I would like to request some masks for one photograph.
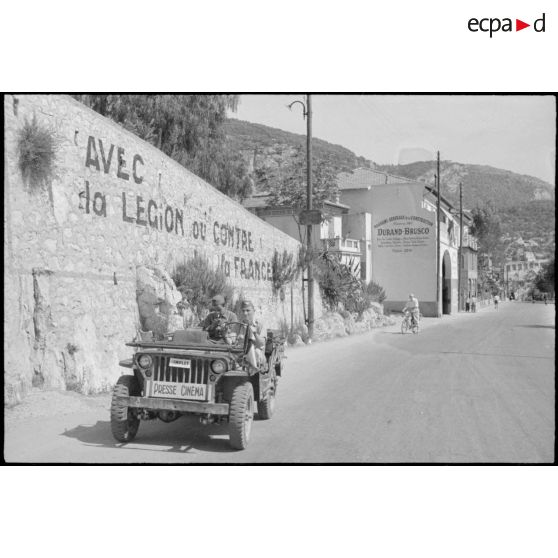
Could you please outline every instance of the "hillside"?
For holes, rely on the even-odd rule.
[[[442,194],[456,204],[459,200],[459,182],[463,183],[463,205],[470,208],[490,202],[497,208],[501,209],[521,205],[534,200],[542,200],[553,201],[555,194],[554,188],[551,184],[531,176],[518,174],[505,170],[483,165],[465,164],[449,161],[441,161],[441,172]],[[402,165],[379,165],[375,168],[397,175],[420,181],[433,182],[436,165],[434,161],[425,161]]]
[[[297,148],[306,149],[306,136],[302,134],[296,134],[267,126],[234,119],[228,119],[225,124],[225,129],[228,147],[232,150],[241,153],[250,164],[256,167],[278,164],[282,160],[291,156]],[[312,144],[314,158],[319,159],[326,159],[339,171],[349,171],[360,166],[367,166],[371,163],[364,158],[356,156],[353,152],[348,149],[314,137]]]
[[[525,250],[531,251],[540,257],[551,257],[555,250],[555,203],[547,200],[535,200],[524,204],[502,209],[500,213],[501,225],[506,256],[515,260]],[[522,243],[527,241],[527,247]]]

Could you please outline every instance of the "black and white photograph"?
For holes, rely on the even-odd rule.
[[[558,46],[553,3],[509,1],[267,2],[253,0],[190,2],[22,0],[1,5],[0,30],[4,217],[3,256],[4,404],[0,477],[0,532],[5,556],[187,556],[240,558],[252,553],[267,557],[514,558],[554,556],[556,512],[555,235],[556,144],[558,75],[554,70]]]
[[[556,96],[545,94],[367,94],[119,93],[25,94],[4,94],[4,458],[7,463],[178,464],[547,464],[555,461],[555,194]]]

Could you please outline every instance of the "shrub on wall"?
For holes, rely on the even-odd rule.
[[[217,294],[222,294],[225,298],[227,303],[231,303],[233,296],[233,289],[222,270],[213,268],[208,260],[202,256],[196,254],[191,258],[178,265],[172,274],[172,278],[180,291],[187,296],[189,302],[197,315],[201,316],[210,305],[211,298]]]
[[[336,256],[326,252],[322,252],[316,259],[315,264],[317,277],[325,304],[330,310],[335,311],[341,308],[351,311],[357,311],[358,302],[362,299],[362,287],[360,279],[357,276],[358,269],[353,269],[353,266],[349,266],[342,263]]]
[[[55,162],[57,147],[57,142],[54,133],[47,128],[38,123],[35,114],[31,120],[26,120],[19,134],[17,146],[18,152],[19,166],[25,181],[31,186],[37,188],[52,179],[54,172]]]
[[[298,262],[294,258],[293,254],[285,250],[281,254],[275,249],[272,261],[272,281],[274,294],[280,293],[281,300],[284,300],[285,293],[284,288],[287,284],[294,280],[298,274],[299,270]]]
[[[337,257],[327,252],[322,252],[315,261],[316,273],[325,305],[332,311],[338,311],[361,314],[370,307],[372,302],[382,302],[385,298],[385,291],[381,286],[373,282],[367,284],[359,278],[360,271],[358,262],[351,261],[347,264],[342,263]]]
[[[374,302],[383,303],[386,297],[385,291],[383,287],[376,283],[371,280],[364,288],[365,293],[369,300]]]

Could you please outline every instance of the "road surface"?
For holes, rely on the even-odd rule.
[[[128,444],[116,443],[111,435],[109,421],[110,396],[85,397],[74,393],[35,392],[21,405],[5,411],[5,459],[12,462],[167,463],[325,463],[329,462],[406,463],[546,463],[554,461],[554,335],[554,305],[504,302],[498,312],[488,307],[474,314],[463,313],[438,319],[423,319],[421,333],[402,335],[397,325],[356,336],[289,350],[286,370],[279,386],[276,413],[271,421],[254,421],[250,446],[244,452],[229,449],[226,426],[200,426],[191,417],[183,417],[170,425],[158,421],[142,422],[136,440]]]

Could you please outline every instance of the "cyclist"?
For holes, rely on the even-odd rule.
[[[409,311],[411,314],[411,320],[412,326],[418,325],[419,319],[419,300],[415,297],[413,293],[409,293],[409,298],[403,309],[403,312]]]

